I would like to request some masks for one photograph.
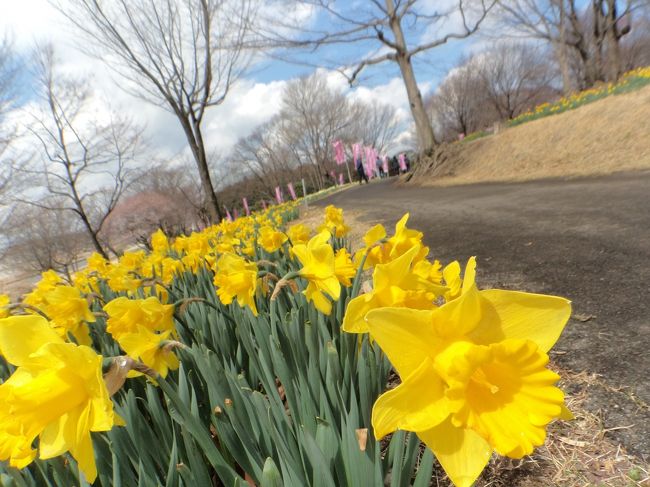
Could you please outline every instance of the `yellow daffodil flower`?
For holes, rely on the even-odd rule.
[[[352,279],[356,276],[357,268],[354,264],[350,255],[345,248],[340,248],[335,255],[335,273],[337,278],[341,284],[347,287],[352,286]]]
[[[235,296],[240,307],[248,306],[256,317],[258,313],[255,301],[255,295],[258,283],[258,270],[257,266],[254,262],[250,262],[235,254],[229,253],[223,255],[217,260],[215,274],[214,283],[217,288],[217,294],[221,302],[225,305],[231,304]]]
[[[432,309],[436,307],[435,302],[436,298],[446,292],[446,288],[428,280],[428,274],[425,279],[413,272],[412,265],[414,259],[420,252],[420,246],[414,246],[406,253],[389,263],[376,265],[373,274],[373,288],[370,292],[357,296],[348,303],[342,326],[343,330],[350,333],[364,333],[369,331],[364,317],[371,309],[386,307],[405,307],[417,309]]]
[[[136,333],[140,326],[152,331],[162,332],[174,330],[173,316],[174,310],[173,305],[162,304],[157,297],[152,296],[145,299],[129,299],[125,297],[119,297],[109,302],[103,308],[108,315],[106,330],[118,341],[122,335],[129,333]]]
[[[169,250],[169,243],[168,239],[166,235],[161,228],[159,229],[151,235],[151,246],[154,253],[166,255]]]
[[[343,210],[332,205],[328,205],[325,209],[325,222],[317,228],[319,232],[328,231],[338,238],[345,236],[350,231],[350,227],[344,223],[343,214]]]
[[[386,264],[396,259],[414,247],[419,249],[418,254],[414,257],[413,261],[418,262],[426,257],[429,251],[428,247],[422,245],[423,234],[421,232],[407,228],[406,224],[410,215],[407,213],[396,223],[394,235],[389,238],[382,243],[378,243],[386,236],[383,226],[377,225],[369,230],[364,237],[365,248],[358,250],[355,255],[355,263],[360,264],[363,257],[367,253],[364,269],[372,268],[379,264]]]
[[[165,344],[172,332],[170,329],[161,333],[156,333],[142,326],[138,326],[136,332],[126,333],[119,336],[118,343],[128,356],[143,363],[154,370],[164,378],[167,376],[168,370],[176,370],[179,366],[179,361],[172,351],[165,348]],[[131,372],[130,375],[136,376],[140,374]]]
[[[402,308],[383,308],[371,310],[366,316],[370,334],[384,351],[402,379],[402,383],[378,398],[373,409],[372,422],[377,439],[397,429],[413,431],[430,447],[454,483],[460,487],[469,487],[483,470],[493,451],[516,459],[528,454],[544,442],[546,425],[555,418],[569,418],[562,391],[555,386],[558,376],[545,368],[548,361],[547,353],[557,340],[571,313],[570,301],[559,297],[500,290],[478,290],[474,282],[474,258],[468,264],[458,297],[433,310],[418,310]]]
[[[289,227],[287,234],[292,245],[302,244],[306,244],[310,238],[311,232],[310,228],[303,224],[295,224]]]
[[[260,229],[258,241],[264,250],[270,253],[274,252],[282,247],[282,246],[288,239],[287,235],[282,232],[276,230],[269,226],[265,226]]]
[[[102,374],[102,357],[88,347],[64,342],[42,316],[16,316],[0,320],[0,352],[8,362],[16,366],[16,371],[0,387],[0,397],[4,398],[0,404],[0,460],[8,460],[13,467],[24,468],[36,457],[36,450],[32,450],[33,441],[39,436],[38,450],[40,459],[53,458],[69,451],[78,463],[89,484],[95,480],[97,473],[90,431],[108,431],[116,424],[124,424],[114,412]]]
[[[91,340],[87,323],[95,322],[95,317],[91,311],[86,298],[82,296],[79,290],[71,286],[59,285],[43,295],[44,302],[41,306],[41,309],[52,321],[53,326],[57,329],[62,337],[67,340],[67,333],[70,332],[79,344],[86,345],[91,345]]]
[[[336,275],[335,258],[333,249],[329,243],[331,236],[328,231],[322,231],[311,239],[307,244],[294,245],[291,250],[303,266],[298,273],[308,281],[308,285],[304,292],[308,300],[313,302],[317,309],[325,314],[331,314],[332,304],[327,296],[334,300],[338,300],[340,295],[340,284]]]

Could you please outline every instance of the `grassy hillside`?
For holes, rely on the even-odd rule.
[[[452,144],[449,148],[449,156],[445,163],[433,170],[421,170],[412,180],[425,184],[451,184],[484,181],[517,181],[551,177],[569,177],[607,174],[615,172],[650,169],[650,85],[636,91],[608,97],[566,112],[536,120],[503,130],[498,134],[461,144]]]

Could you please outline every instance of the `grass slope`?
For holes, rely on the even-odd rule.
[[[504,130],[497,134],[466,143],[450,145],[450,156],[444,164],[432,171],[422,172],[412,179],[423,184],[457,184],[487,181],[518,181],[554,177],[573,177],[650,169],[650,85],[637,91],[609,97],[557,115],[536,120]]]

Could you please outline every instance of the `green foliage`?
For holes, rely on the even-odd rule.
[[[178,351],[181,367],[156,383],[143,378],[129,379],[113,398],[116,411],[127,424],[93,436],[99,476],[93,485],[130,487],[143,486],[186,486],[248,485],[247,479],[260,486],[297,486],[382,485],[387,482],[392,486],[427,485],[433,466],[433,454],[426,452],[419,463],[420,443],[415,434],[397,433],[384,445],[372,436],[371,415],[373,403],[386,386],[391,364],[367,336],[344,334],[340,330],[346,303],[359,291],[361,270],[350,288],[343,288],[341,298],[328,317],[317,311],[300,292],[281,292],[276,300],[257,299],[258,315],[237,305],[223,306],[216,297],[212,271],[206,268],[178,275],[169,289],[169,302],[181,302],[188,297],[204,298],[176,308],[176,327],[181,341],[189,346]],[[22,471],[0,465],[1,485],[18,487],[86,485],[73,459],[68,455],[50,460],[38,460]],[[94,346],[106,356],[118,355],[120,350],[105,331],[105,318],[99,317],[93,328]],[[295,260],[271,256],[260,250],[262,259],[274,257],[275,272],[282,275],[298,269]],[[101,285],[102,300],[109,301],[116,294]],[[342,239],[333,239],[335,247],[346,245]]]

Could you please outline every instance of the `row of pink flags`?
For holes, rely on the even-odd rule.
[[[363,157],[363,164],[365,172],[368,177],[373,177],[379,173],[377,162],[379,159],[379,152],[373,147],[368,146],[364,147],[358,143],[352,144],[352,157],[355,170],[361,162]],[[338,165],[342,165],[346,163],[345,146],[341,140],[336,140],[331,144],[333,145],[335,160]],[[388,155],[382,155],[381,158],[382,171],[388,175],[389,170]],[[405,172],[407,169],[405,154],[401,153],[398,157],[400,171]]]
[[[275,186],[275,199],[277,204],[280,204],[284,202],[284,195],[281,186]],[[226,219],[231,222],[239,216],[237,209],[233,209],[233,213],[231,214],[228,208],[224,207],[226,214]],[[292,200],[296,200],[297,196],[293,185],[291,182],[287,184],[287,188]],[[243,206],[246,216],[250,215],[251,211],[246,197],[242,197]],[[264,210],[266,210],[268,205],[271,204],[262,199],[261,204]],[[343,184],[343,176],[341,173],[339,178],[340,184]]]
[[[358,143],[352,144],[352,159],[355,170],[361,162],[369,179],[379,175],[379,167],[377,162],[381,161],[381,169],[383,173],[389,174],[389,164],[387,155],[383,155],[379,159],[379,153],[374,147],[364,146]],[[332,142],[336,164],[340,166],[346,163],[345,146],[341,140],[336,140]],[[333,182],[342,185],[345,183],[343,173],[336,174],[333,170],[329,172]],[[276,186],[274,191],[276,203],[280,204],[284,202],[284,196],[281,186]],[[405,155],[402,153],[398,155],[398,162],[401,173],[407,171]],[[228,208],[224,207],[226,212],[226,219],[231,222],[239,216],[237,209],[233,209],[233,214],[231,214]],[[297,196],[293,184],[289,181],[287,188],[292,200],[296,200]],[[246,197],[242,197],[243,206],[246,216],[250,215],[251,211]],[[346,165],[349,182],[353,182],[349,167]],[[264,210],[267,210],[267,202],[262,198],[261,203]]]

